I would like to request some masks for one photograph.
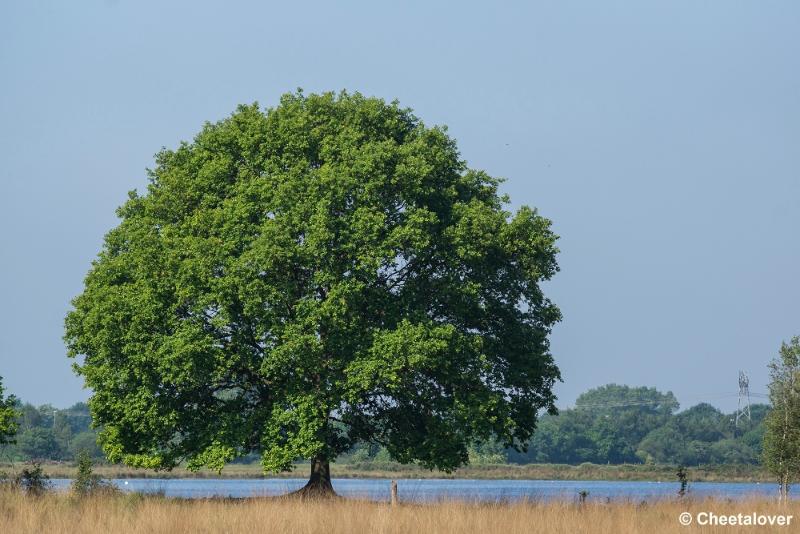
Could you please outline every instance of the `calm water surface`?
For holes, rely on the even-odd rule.
[[[580,491],[589,491],[589,500],[650,500],[675,496],[680,486],[675,482],[599,481],[428,479],[399,479],[398,491],[401,501],[433,501],[443,499],[490,501],[531,499],[542,500],[575,500]],[[124,491],[150,493],[163,492],[166,496],[190,498],[271,496],[283,494],[302,487],[307,479],[281,479],[116,479],[111,482]],[[775,496],[777,492],[776,484],[699,482],[690,484],[690,495],[696,498],[709,497],[740,499],[752,496]],[[390,479],[334,479],[334,488],[341,496],[383,500],[389,500]],[[53,479],[54,487],[65,490],[71,481],[67,479]]]

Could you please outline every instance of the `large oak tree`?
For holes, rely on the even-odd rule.
[[[549,352],[548,334],[561,315],[539,286],[557,271],[555,240],[548,221],[528,206],[508,213],[508,198],[498,195],[498,180],[466,166],[444,128],[425,126],[409,109],[352,93],[308,95],[299,92],[282,96],[279,106],[262,111],[257,105],[239,107],[228,119],[206,125],[193,141],[159,153],[145,194],[134,193],[118,211],[121,223],[109,232],[66,321],[66,341],[71,356],[83,356],[74,367],[93,391],[90,404],[107,458],[134,466],[168,470],[183,461],[191,468],[216,468],[252,450],[260,452],[265,471],[289,470],[297,459],[311,459],[311,479],[303,492],[331,492],[329,462],[361,440],[385,445],[393,459],[449,471],[468,461],[467,445],[493,436],[509,446],[520,446],[532,436],[540,409],[555,411],[552,387],[560,374]]]

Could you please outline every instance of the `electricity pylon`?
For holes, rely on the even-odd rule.
[[[737,429],[738,427],[740,419],[747,418],[748,422],[751,422],[749,380],[744,371],[739,371],[739,389],[737,410],[735,422]]]

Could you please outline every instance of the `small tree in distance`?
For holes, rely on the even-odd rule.
[[[775,476],[779,483],[779,498],[782,503],[787,501],[790,484],[800,475],[800,337],[795,336],[789,343],[782,343],[778,357],[769,364],[771,382],[769,386],[769,394],[772,408],[766,418],[763,455],[765,467]]]
[[[14,480],[15,485],[25,491],[28,496],[38,497],[44,495],[52,486],[49,477],[44,472],[39,462],[33,461],[28,466],[23,468],[16,476]]]
[[[4,398],[3,394],[4,390],[2,383],[2,377],[0,377],[0,445],[15,442],[14,437],[17,431],[17,421],[18,411],[16,408],[16,399],[12,394]]]
[[[95,493],[99,490],[109,490],[113,487],[105,482],[97,475],[93,474],[93,462],[91,456],[88,451],[84,449],[80,449],[76,456],[76,467],[77,465],[76,475],[72,483],[72,489],[75,494],[79,496],[87,496]]]
[[[407,109],[356,94],[284,94],[278,107],[261,112],[257,105],[243,106],[222,122],[207,124],[193,142],[158,154],[146,195],[133,194],[118,211],[122,222],[109,233],[66,320],[66,341],[71,356],[86,356],[75,368],[94,392],[89,402],[107,458],[140,467],[168,470],[184,460],[190,469],[221,468],[236,457],[259,450],[265,471],[288,471],[299,458],[311,460],[311,475],[302,495],[332,494],[329,463],[358,442],[382,443],[395,460],[450,471],[467,462],[469,445],[494,437],[506,446],[521,447],[532,436],[540,409],[555,411],[552,387],[560,374],[549,352],[548,334],[561,315],[539,286],[557,271],[555,240],[548,221],[526,206],[513,214],[505,210],[508,199],[498,194],[498,180],[466,166],[444,128],[428,128]]]

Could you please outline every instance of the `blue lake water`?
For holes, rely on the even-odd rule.
[[[646,501],[675,497],[680,486],[675,482],[604,481],[515,480],[426,479],[398,479],[398,498],[406,501],[427,502],[439,500],[509,501],[522,500],[576,500],[580,491],[589,491],[588,500],[617,500]],[[284,494],[301,487],[306,483],[306,479],[277,478],[273,479],[116,479],[111,482],[124,491],[148,493],[162,493],[167,496],[188,498],[273,496]],[[772,497],[777,495],[776,484],[698,482],[689,485],[690,495],[696,498],[709,497],[739,499],[750,497]],[[343,496],[384,501],[389,499],[390,479],[335,479],[333,483],[335,491]],[[72,481],[68,479],[53,479],[56,489],[66,489]]]

